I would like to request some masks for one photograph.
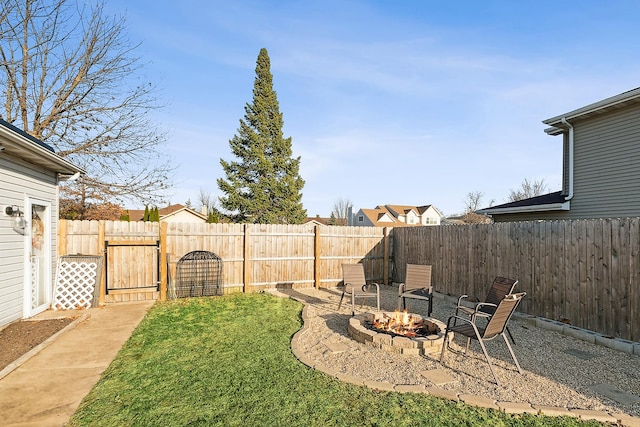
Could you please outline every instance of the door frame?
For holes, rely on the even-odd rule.
[[[48,309],[51,305],[53,288],[52,275],[52,207],[52,203],[35,197],[26,196],[24,205],[25,207],[25,219],[27,222],[24,235],[24,277],[23,318],[29,318]],[[33,273],[31,262],[33,230],[32,217],[32,209],[33,205],[45,206],[45,214],[43,220],[44,224],[42,260],[44,264],[41,269],[44,277],[40,279],[44,281],[43,289],[44,293],[44,303],[36,307],[32,307]]]

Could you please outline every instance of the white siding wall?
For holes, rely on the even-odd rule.
[[[437,211],[432,207],[430,207],[422,214],[421,219],[421,224],[424,225],[440,225],[441,221],[441,218]]]
[[[50,202],[52,223],[51,235],[52,247],[52,281],[55,277],[55,269],[57,262],[57,226],[58,210],[56,178],[54,172],[44,171],[1,152],[0,153],[0,301],[0,326],[23,317],[25,237],[12,229],[13,223],[13,218],[6,216],[3,211],[7,205],[17,205],[24,212],[26,196]]]
[[[204,223],[207,221],[193,214],[188,211],[183,210],[167,217],[162,220],[166,222],[176,223],[181,222],[179,223],[190,222]]]

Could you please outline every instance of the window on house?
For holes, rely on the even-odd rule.
[[[362,222],[364,221],[364,217],[363,216],[359,216],[358,218],[358,222]]]

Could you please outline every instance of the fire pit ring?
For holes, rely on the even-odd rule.
[[[386,318],[393,317],[395,313],[385,312],[381,311],[361,314],[349,318],[348,333],[355,341],[369,345],[394,353],[412,355],[435,355],[440,352],[444,341],[444,333],[447,326],[442,322],[433,318],[423,318],[415,313],[410,316],[421,318],[422,322],[427,323],[438,332],[431,335],[412,337],[398,335],[375,331],[368,326],[381,319]],[[449,342],[453,337],[453,333],[450,333],[448,338]]]

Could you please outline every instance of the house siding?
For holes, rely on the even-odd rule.
[[[52,220],[51,241],[52,248],[51,275],[53,282],[55,275],[55,267],[57,263],[57,228],[58,208],[57,197],[58,191],[55,173],[50,171],[44,171],[25,162],[3,153],[0,157],[0,206],[2,210],[0,214],[0,326],[23,317],[24,279],[24,254],[26,242],[25,237],[12,229],[14,219],[4,214],[4,208],[8,205],[16,205],[25,211],[25,201],[27,197],[34,198],[51,203],[51,216]]]
[[[574,182],[574,196],[568,218],[620,217],[640,216],[640,105],[636,105],[631,108],[599,116],[575,125]]]
[[[441,216],[436,210],[436,209],[431,206],[422,214],[421,219],[421,224],[424,225],[440,225],[442,220]],[[431,223],[430,220],[434,220]]]
[[[195,222],[206,223],[206,219],[204,219],[188,211],[184,210],[173,214],[168,215],[161,220],[168,222]]]
[[[611,112],[574,122],[574,195],[570,202],[570,210],[511,214],[497,214],[493,217],[496,222],[538,220],[543,219],[580,219],[618,217],[640,217],[640,104],[633,104]],[[563,191],[567,195],[569,190],[568,171],[568,136],[564,133]]]

